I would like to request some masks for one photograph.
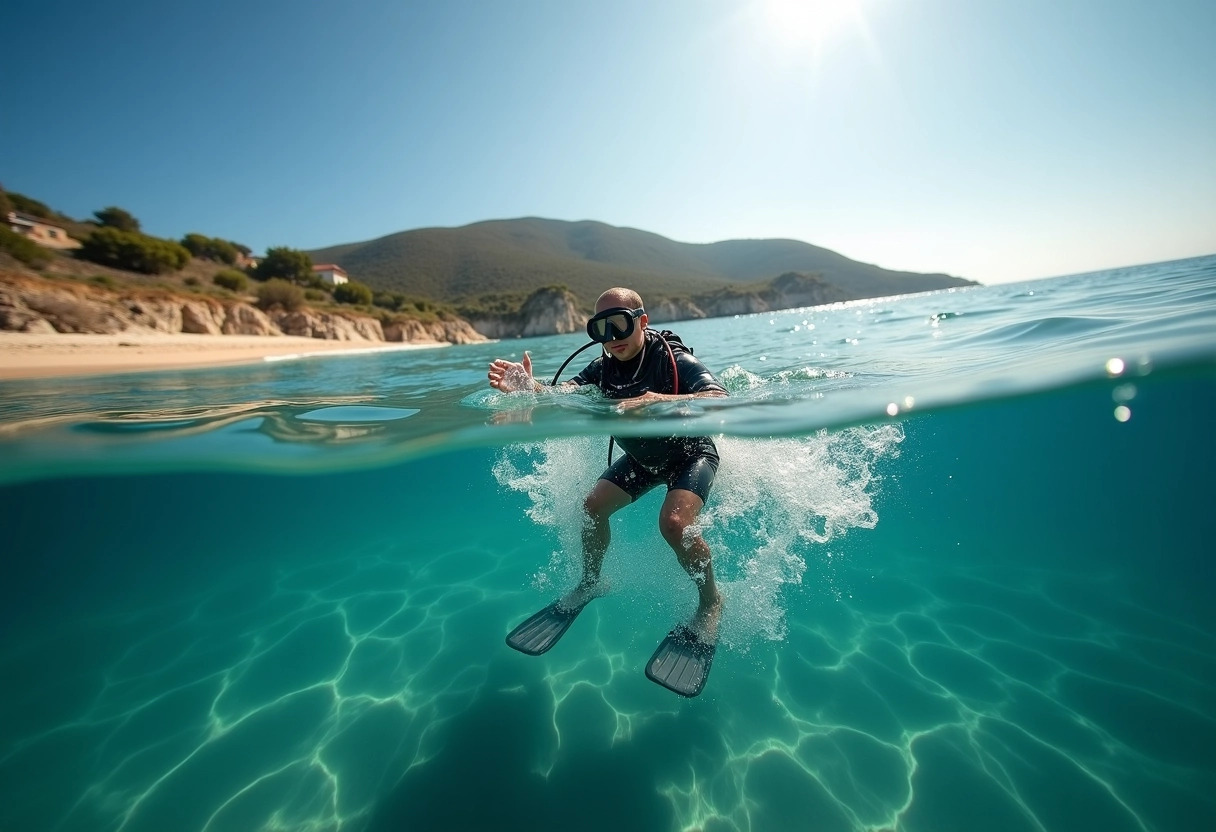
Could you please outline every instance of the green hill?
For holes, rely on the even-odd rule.
[[[457,228],[430,228],[401,232],[365,242],[340,245],[307,252],[315,263],[338,263],[354,278],[378,290],[395,291],[452,303],[470,304],[485,296],[524,295],[546,285],[565,285],[588,307],[605,287],[629,285],[647,298],[685,298],[723,288],[759,289],[784,273],[817,274],[851,298],[886,296],[975,284],[971,281],[942,274],[924,274],[892,271],[849,259],[827,249],[794,240],[736,240],[705,244],[680,243],[648,232],[591,221],[572,222],[532,218],[481,222]]]

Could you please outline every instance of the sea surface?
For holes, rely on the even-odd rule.
[[[433,349],[303,358],[240,367],[0,383],[0,829],[77,831],[598,830],[1008,832],[1216,830],[1216,256],[1074,276],[664,325],[678,333],[731,390],[731,397],[621,412],[594,394],[504,395],[486,387],[488,362],[529,352],[546,379],[584,339],[575,335]],[[658,492],[617,514],[605,571],[614,591],[591,603],[553,651],[534,659],[508,649],[505,633],[577,579],[580,500],[606,465],[609,434],[715,436],[723,464],[701,522],[727,602],[718,652],[705,692],[685,700],[646,680],[643,666],[667,631],[693,613],[696,591],[657,531]]]

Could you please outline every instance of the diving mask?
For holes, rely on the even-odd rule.
[[[633,334],[636,328],[635,320],[646,313],[643,308],[630,309],[623,307],[616,307],[601,311],[588,320],[586,330],[588,335],[594,342],[603,343],[628,337]]]

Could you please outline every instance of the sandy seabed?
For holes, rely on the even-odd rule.
[[[420,349],[447,346],[439,343],[396,343],[339,341],[289,336],[257,336],[148,333],[84,334],[37,334],[0,332],[0,380],[145,371],[251,363],[317,353],[347,353]]]

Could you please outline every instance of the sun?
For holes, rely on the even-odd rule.
[[[818,52],[833,38],[847,33],[847,30],[863,27],[864,23],[862,5],[864,0],[760,0],[760,10],[766,25],[769,29],[774,40],[788,47],[799,48],[811,48]]]

